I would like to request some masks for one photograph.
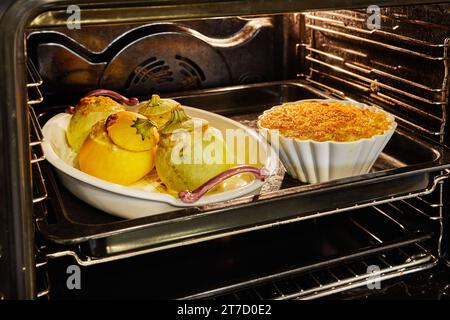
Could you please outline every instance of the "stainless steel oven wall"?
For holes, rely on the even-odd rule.
[[[296,74],[295,46],[298,41],[298,26],[293,25],[295,15],[279,15],[279,16],[248,18],[228,18],[173,22],[159,22],[139,25],[101,26],[84,27],[82,32],[61,27],[50,30],[31,33],[28,37],[29,56],[33,59],[45,83],[44,92],[47,96],[60,94],[66,98],[68,93],[73,93],[75,98],[84,92],[100,87],[117,90],[127,95],[149,96],[153,93],[160,93],[280,80],[287,77],[294,78]]]
[[[37,12],[32,9],[27,2],[2,1],[0,5],[0,67],[0,77],[4,80],[0,86],[0,252],[0,299],[35,298],[34,236],[33,235],[31,170],[29,142],[28,113],[26,107],[26,94],[24,33],[26,24]]]

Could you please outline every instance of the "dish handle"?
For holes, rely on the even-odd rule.
[[[186,190],[179,192],[178,196],[181,201],[185,203],[193,203],[199,200],[200,198],[217,185],[227,179],[238,174],[245,173],[252,173],[256,179],[263,181],[270,175],[267,169],[263,168],[258,168],[251,166],[244,165],[240,166],[234,167],[223,172],[212,178],[196,189],[192,191]]]

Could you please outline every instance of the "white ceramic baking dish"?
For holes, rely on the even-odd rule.
[[[67,127],[70,121],[71,114],[61,113],[51,118],[43,128],[44,140],[43,147],[46,158],[54,166],[63,185],[76,196],[94,207],[111,214],[125,218],[135,218],[172,211],[180,207],[200,206],[228,200],[250,194],[258,193],[264,182],[256,179],[243,181],[241,186],[235,189],[206,195],[196,202],[191,204],[185,203],[176,197],[171,195],[159,192],[148,186],[144,188],[138,185],[130,187],[111,183],[89,175],[76,168],[76,155],[68,145],[65,136]],[[223,132],[227,129],[238,129],[245,130],[246,135],[258,146],[261,153],[260,161],[269,174],[273,174],[278,164],[278,158],[276,152],[255,132],[235,121],[217,114],[194,108],[183,107],[190,116],[206,119],[210,124]]]
[[[303,182],[310,183],[319,183],[341,178],[368,173],[395,131],[397,125],[393,116],[379,108],[361,103],[330,99],[308,99],[289,103],[298,103],[304,101],[339,102],[351,105],[359,108],[370,109],[371,111],[385,113],[391,123],[390,127],[382,134],[350,142],[343,142],[327,141],[321,142],[310,140],[301,140],[293,138],[285,137],[275,130],[270,130],[261,126],[260,120],[266,113],[273,109],[281,106],[276,106],[264,112],[259,118],[258,123],[258,127],[263,130],[270,140],[277,141],[273,146],[279,151],[280,158],[287,172],[293,177]]]

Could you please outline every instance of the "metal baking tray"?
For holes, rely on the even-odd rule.
[[[42,168],[50,198],[36,209],[37,229],[45,237],[57,244],[72,246],[73,252],[69,250],[66,254],[76,254],[80,264],[91,264],[207,240],[244,232],[317,217],[405,198],[431,193],[442,179],[447,177],[446,169],[450,167],[450,149],[436,143],[423,140],[399,127],[369,174],[317,184],[303,184],[285,174],[283,169],[269,179],[263,188],[260,195],[243,197],[225,202],[204,206],[177,210],[159,215],[130,220],[118,219],[89,206],[70,194],[56,179],[49,164],[45,163]],[[330,96],[302,81],[284,81],[195,91],[173,97],[183,104],[223,114],[250,126],[254,126],[256,117],[264,110],[279,103],[311,98],[329,98]],[[39,120],[41,125],[54,114],[63,111],[61,107],[54,107],[41,114]]]

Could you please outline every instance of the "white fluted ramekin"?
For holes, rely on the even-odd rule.
[[[268,140],[273,142],[272,146],[279,152],[279,156],[287,172],[293,177],[303,182],[310,183],[319,183],[341,178],[368,173],[395,131],[397,125],[393,116],[379,108],[360,103],[330,99],[309,99],[289,103],[298,103],[306,101],[338,102],[369,110],[386,114],[391,124],[389,128],[382,134],[376,135],[370,138],[365,138],[349,142],[326,141],[320,142],[312,140],[302,140],[283,136],[278,131],[265,128],[261,125],[261,120],[264,115],[275,108],[281,107],[285,104],[274,107],[264,112],[258,119],[257,126],[267,136]]]

